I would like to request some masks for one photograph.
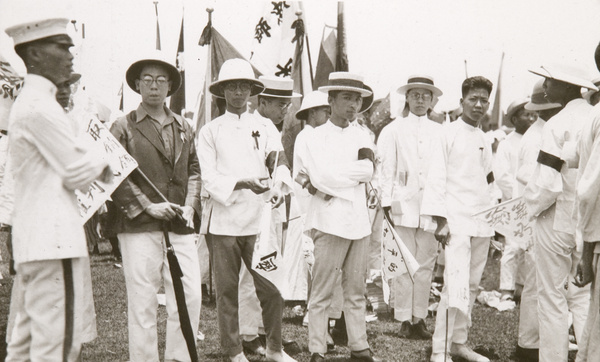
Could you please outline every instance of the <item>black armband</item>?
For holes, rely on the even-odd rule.
[[[541,164],[549,167],[554,169],[558,172],[560,172],[563,164],[564,164],[564,160],[563,160],[558,157],[544,151],[540,150],[537,160],[537,162]]]
[[[373,150],[369,148],[360,148],[358,152],[358,160],[368,159],[372,162],[374,163],[374,159],[375,159]]]

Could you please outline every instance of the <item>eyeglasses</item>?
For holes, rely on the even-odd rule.
[[[429,93],[423,93],[423,94],[411,92],[411,93],[408,94],[408,97],[412,100],[416,100],[414,101],[421,99],[424,101],[429,101],[432,99],[432,95]]]
[[[167,84],[169,80],[167,78],[163,76],[159,76],[155,78],[151,77],[153,76],[146,75],[140,80],[147,86],[151,86],[155,81],[158,86],[163,86]]]
[[[251,90],[252,86],[252,84],[248,82],[243,81],[240,81],[236,82],[229,82],[225,84],[224,85],[224,89],[227,91],[233,92],[235,91],[239,88],[242,92],[247,92]]]

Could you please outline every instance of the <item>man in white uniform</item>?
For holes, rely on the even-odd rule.
[[[575,238],[576,216],[574,209],[577,171],[576,146],[583,126],[589,119],[589,114],[592,108],[581,96],[581,88],[595,89],[594,84],[585,78],[580,70],[555,67],[543,67],[530,71],[544,77],[544,88],[547,100],[558,103],[565,107],[547,122],[543,130],[541,144],[536,167],[523,195],[531,216],[536,218],[536,225],[534,237],[538,292],[538,310],[540,341],[539,346],[539,359],[544,362],[557,361],[566,361],[568,353],[568,312],[573,310],[575,335],[579,337],[582,333],[589,303],[589,296],[585,291],[582,298],[568,300],[567,295],[572,287],[569,276],[571,271],[577,264],[580,254],[575,252]]]
[[[95,158],[76,144],[77,126],[66,114],[55,98],[58,85],[70,79],[74,58],[69,49],[74,45],[67,32],[68,18],[53,18],[17,25],[6,29],[6,33],[13,38],[17,54],[23,59],[28,71],[23,88],[12,108],[9,123],[10,143],[9,156],[14,179],[13,246],[14,257],[22,303],[15,308],[15,323],[7,349],[7,361],[43,360],[62,361],[79,361],[84,327],[77,317],[82,315],[85,306],[84,283],[90,273],[88,255],[82,222],[74,189],[87,190],[95,179],[110,180],[112,173],[105,160]]]
[[[429,169],[432,144],[437,140],[442,126],[428,118],[428,114],[442,92],[434,84],[433,78],[422,75],[410,77],[405,85],[398,89],[398,93],[405,95],[409,112],[406,117],[400,117],[385,127],[379,136],[378,145],[381,162],[382,207],[387,217],[394,226],[400,237],[420,265],[414,276],[414,284],[408,274],[393,279],[394,307],[394,317],[401,322],[400,336],[406,338],[429,339],[433,336],[426,328],[425,321],[428,311],[430,289],[433,270],[438,252],[438,243],[431,228],[431,219],[424,217],[421,221],[420,210],[422,197]]]
[[[432,216],[437,224],[435,235],[436,239],[445,245],[445,260],[444,285],[436,319],[436,325],[433,337],[431,362],[451,361],[449,354],[471,361],[490,361],[474,351],[466,345],[471,311],[486,262],[490,239],[494,234],[493,230],[485,223],[476,219],[472,215],[493,205],[491,185],[493,181],[491,147],[484,134],[477,126],[489,107],[489,98],[492,88],[492,83],[484,77],[473,77],[465,80],[462,85],[462,97],[460,103],[463,109],[461,118],[445,126],[440,135],[439,142],[434,142],[431,164],[421,206],[421,214]]]

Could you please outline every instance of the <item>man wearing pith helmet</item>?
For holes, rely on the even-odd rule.
[[[581,97],[581,88],[596,89],[583,70],[574,67],[558,66],[543,66],[529,71],[545,78],[543,84],[546,100],[559,103],[565,107],[545,124],[536,166],[532,177],[529,181],[523,195],[530,215],[536,219],[536,225],[534,238],[538,289],[539,361],[563,361],[568,359],[568,327],[569,308],[573,313],[573,323],[576,338],[581,338],[589,304],[589,291],[583,292],[581,298],[567,302],[568,294],[574,292],[569,273],[581,257],[581,253],[576,250],[576,213],[574,213],[578,158],[576,150],[583,127],[589,119],[592,106]]]
[[[257,294],[262,308],[267,343],[266,357],[267,361],[295,361],[282,350],[281,328],[283,307],[283,298],[275,285],[252,269],[252,258],[265,202],[271,202],[274,208],[282,204],[285,195],[291,191],[291,178],[278,131],[270,120],[247,111],[247,103],[250,97],[259,94],[265,86],[255,79],[250,63],[241,59],[230,59],[222,65],[218,79],[209,88],[213,95],[226,99],[226,113],[207,124],[200,130],[198,145],[203,184],[209,195],[203,214],[201,232],[208,235],[209,247],[215,269],[219,329],[221,336],[221,347],[233,362],[247,362],[240,343],[238,316],[238,288],[240,267],[243,262],[252,275]],[[270,182],[272,176],[276,177]]]
[[[139,163],[139,168],[162,194],[158,194],[148,182],[137,172],[132,173],[114,192],[112,198],[118,207],[117,234],[121,250],[128,300],[129,357],[131,361],[158,361],[157,320],[157,302],[156,292],[164,282],[168,316],[165,351],[165,361],[189,361],[190,357],[180,323],[178,309],[164,239],[165,227],[176,254],[183,273],[182,281],[187,309],[194,336],[197,332],[201,303],[201,289],[200,272],[193,230],[194,214],[200,214],[199,196],[201,180],[199,166],[192,129],[182,117],[172,112],[165,104],[165,99],[176,91],[181,84],[181,77],[176,68],[158,51],[133,63],[126,72],[126,80],[130,88],[141,95],[142,100],[137,109],[115,121],[111,128],[112,133],[128,152]]]
[[[367,339],[365,320],[365,278],[367,245],[371,229],[367,205],[365,186],[374,176],[374,152],[370,137],[357,127],[349,127],[361,108],[364,99],[373,93],[366,89],[361,76],[346,72],[335,72],[330,74],[328,84],[318,89],[328,93],[328,100],[331,107],[331,116],[328,122],[314,129],[302,148],[298,149],[298,169],[304,170],[304,185],[313,194],[310,200],[305,227],[309,231],[314,242],[314,265],[312,269],[312,282],[309,315],[309,348],[312,362],[325,360],[324,355],[327,351],[326,338],[328,327],[328,310],[334,290],[336,279],[333,275],[341,270],[342,286],[344,298],[344,312],[347,328],[348,342],[352,361],[381,361],[371,353]]]
[[[405,95],[406,103],[409,112],[406,117],[399,117],[383,129],[379,137],[378,146],[382,162],[381,171],[382,204],[385,214],[420,265],[414,276],[414,284],[407,274],[393,279],[394,307],[394,318],[401,321],[400,336],[405,338],[430,339],[432,335],[426,328],[425,319],[428,313],[429,296],[431,280],[437,254],[438,244],[431,230],[430,219],[420,216],[420,205],[429,167],[432,144],[437,138],[441,125],[429,119],[428,115],[438,98],[442,95],[442,91],[434,85],[434,79],[425,75],[416,75],[409,77],[407,83],[398,89],[398,93]]]
[[[74,120],[70,119],[56,100],[57,87],[70,79],[74,58],[69,49],[74,45],[67,31],[68,18],[51,18],[16,25],[4,30],[14,41],[16,53],[21,57],[27,69],[24,85],[12,108],[9,121],[10,145],[9,156],[14,183],[14,205],[12,221],[13,253],[19,287],[14,290],[22,295],[16,300],[23,300],[21,304],[14,306],[15,322],[7,349],[6,361],[79,361],[84,329],[96,326],[84,325],[88,318],[77,318],[84,314],[85,300],[91,300],[92,296],[86,293],[84,282],[91,279],[88,254],[82,222],[74,190],[87,191],[95,179],[110,181],[112,173],[106,161],[96,157],[77,142],[77,126]]]

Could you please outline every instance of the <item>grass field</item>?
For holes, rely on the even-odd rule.
[[[83,361],[128,361],[127,337],[126,298],[123,270],[114,266],[115,260],[106,253],[92,258],[92,275],[99,337],[93,342],[85,345],[83,351]],[[493,361],[510,361],[515,348],[517,336],[518,310],[500,312],[495,309],[476,304],[473,313],[473,324],[469,339],[472,347],[482,351]],[[371,348],[388,361],[428,361],[431,350],[431,342],[402,339],[396,336],[401,324],[394,321],[389,312],[379,313],[377,321],[368,323],[368,335]],[[200,324],[200,329],[206,336],[205,340],[198,342],[198,352],[200,361],[226,361],[220,350],[215,304],[203,305]],[[307,329],[302,326],[302,318],[293,313],[290,305],[285,310],[283,331],[284,337],[296,340],[304,351],[294,357],[299,361],[309,361],[310,355],[307,349]],[[6,346],[4,342],[11,285],[11,279],[3,279],[0,288],[0,359],[4,360]],[[486,290],[498,289],[499,261],[489,257],[481,286]],[[164,339],[166,316],[165,307],[159,307],[159,349],[161,356],[164,350]],[[338,346],[333,354],[328,354],[328,361],[346,361],[350,353],[347,348]],[[434,318],[427,318],[428,329],[433,330]],[[249,356],[250,361],[262,361],[261,357]],[[110,248],[109,244],[101,245],[101,252]],[[2,268],[3,276],[6,270]]]

